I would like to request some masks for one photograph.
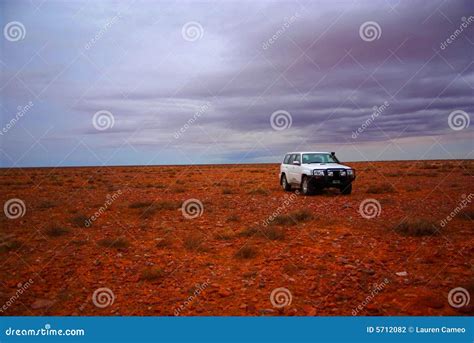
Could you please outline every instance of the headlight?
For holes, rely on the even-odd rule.
[[[347,172],[347,173],[349,176],[353,176],[354,175],[354,171],[352,169],[348,169]]]
[[[318,176],[324,176],[324,170],[313,170],[313,175]]]
[[[340,176],[346,176],[346,171],[342,170],[341,172],[340,170]]]

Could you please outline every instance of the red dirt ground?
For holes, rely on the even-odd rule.
[[[468,305],[456,308],[449,304],[448,293],[456,287],[464,287],[474,299],[473,262],[474,250],[473,201],[441,229],[440,222],[473,192],[474,161],[405,162],[347,163],[358,169],[352,196],[342,196],[335,190],[308,197],[283,192],[278,183],[278,165],[236,165],[20,169],[0,170],[2,204],[12,198],[22,199],[26,206],[26,214],[18,219],[9,219],[2,212],[0,239],[0,315],[282,315],[473,315],[473,298]],[[199,199],[203,204],[203,215],[193,219],[185,219],[180,208],[182,202],[191,198]],[[381,203],[380,216],[367,220],[359,212],[360,203],[370,197]],[[105,308],[94,306],[93,292],[103,286],[113,291],[114,302]],[[291,304],[281,308],[273,306],[270,297],[273,289],[286,287],[291,294]],[[89,227],[82,227],[85,219],[106,205],[107,198],[113,202]],[[405,231],[396,231],[396,225],[405,220],[420,220]],[[410,231],[420,226],[437,229],[419,237]],[[274,213],[281,215],[266,227],[261,223]],[[28,287],[18,294],[28,281]]]

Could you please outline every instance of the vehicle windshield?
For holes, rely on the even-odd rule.
[[[303,154],[302,157],[302,164],[321,163],[337,163],[339,162],[335,156],[331,154],[323,153],[311,153],[307,154]]]

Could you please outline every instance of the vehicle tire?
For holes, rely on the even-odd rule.
[[[304,176],[303,177],[301,184],[301,192],[305,195],[312,195],[313,193],[313,189],[311,185],[310,184],[310,180],[308,177]]]
[[[352,191],[352,184],[347,184],[349,185],[346,185],[342,187],[341,188],[341,193],[345,195],[350,195]]]
[[[281,183],[283,190],[289,192],[287,191],[291,191],[291,186],[288,182],[286,178],[286,175],[283,175],[281,179]]]

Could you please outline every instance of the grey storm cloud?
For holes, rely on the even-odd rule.
[[[182,163],[176,152],[186,156],[202,156],[201,162],[274,161],[287,150],[353,145],[354,149],[344,155],[346,159],[385,158],[371,152],[376,145],[388,145],[394,138],[416,147],[427,137],[438,137],[438,141],[457,142],[447,156],[442,149],[438,149],[439,158],[459,157],[470,158],[473,149],[472,128],[468,127],[461,132],[450,129],[447,116],[455,110],[462,110],[472,116],[474,112],[473,90],[474,86],[474,3],[470,1],[405,1],[397,2],[350,1],[220,2],[101,2],[95,7],[82,2],[66,3],[48,1],[37,10],[28,2],[3,1],[3,25],[12,20],[22,21],[27,29],[26,39],[17,44],[3,42],[0,58],[4,64],[2,75],[2,122],[9,121],[17,106],[32,98],[37,104],[32,115],[23,119],[15,133],[1,138],[2,149],[7,156],[21,155],[28,147],[27,141],[49,129],[43,140],[49,153],[42,158],[28,160],[28,155],[19,164],[55,165],[80,141],[104,158],[125,145],[133,149],[122,153],[131,164],[139,164],[149,160],[150,150],[161,148],[164,163]],[[107,110],[114,115],[114,125],[105,131],[97,130],[91,123],[92,116],[99,110]],[[270,121],[271,115],[280,109],[291,114],[291,127],[281,131],[273,130]],[[372,42],[360,36],[360,27],[366,22],[374,22],[381,28]],[[384,102],[389,104],[355,140],[351,137]],[[445,48],[440,47],[464,22],[470,24]],[[420,150],[415,154],[393,153],[390,158],[416,158],[424,153]],[[73,163],[88,164],[85,151],[78,151]],[[186,23],[193,23],[196,37],[186,37]],[[16,159],[2,157],[2,164],[9,165]],[[59,139],[64,145],[56,147]]]

